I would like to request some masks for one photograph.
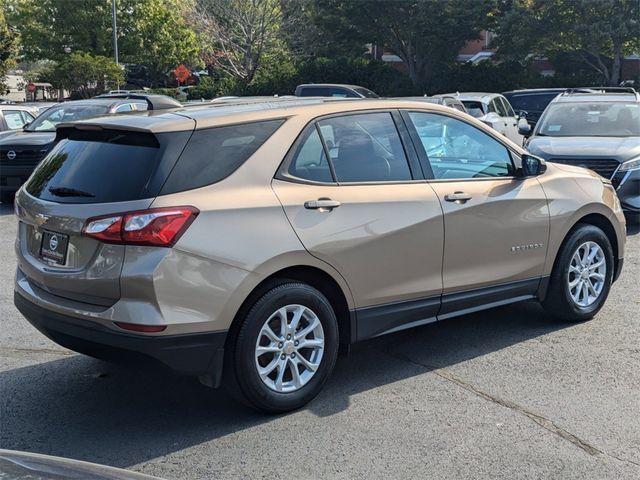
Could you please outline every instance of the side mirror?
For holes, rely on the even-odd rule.
[[[525,136],[523,137],[527,137],[531,136],[532,130],[531,126],[528,122],[524,121],[518,123],[518,132],[519,134]]]
[[[25,124],[24,124],[22,128],[24,130],[22,131],[27,131],[28,127],[30,126],[32,122],[30,122]]]
[[[537,176],[543,174],[547,169],[546,162],[541,158],[528,154],[523,154],[521,158],[521,163],[520,176],[524,177],[528,177]]]

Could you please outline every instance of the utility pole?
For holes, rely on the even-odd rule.
[[[115,62],[119,67],[119,62],[117,32],[117,27],[116,4],[116,0],[112,0],[112,22],[113,42],[114,56]],[[119,80],[117,84],[117,88],[119,91]]]
[[[117,29],[116,6],[116,0],[112,0],[112,21],[113,41],[114,57],[116,64],[119,64],[118,52]]]

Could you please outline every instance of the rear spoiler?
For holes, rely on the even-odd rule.
[[[183,107],[182,104],[170,97],[164,95],[154,94],[136,94],[133,93],[129,94],[106,94],[97,96],[93,98],[102,98],[107,99],[111,98],[116,99],[122,99],[143,100],[147,102],[148,110],[159,110],[179,108]]]

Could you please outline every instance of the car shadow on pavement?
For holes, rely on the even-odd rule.
[[[278,419],[257,413],[239,404],[221,390],[208,389],[191,378],[177,376],[158,366],[138,366],[134,368],[109,364],[79,355],[71,356],[0,373],[0,448],[16,449],[80,459],[120,467],[128,467]],[[353,395],[380,387],[393,388],[393,383],[428,373],[430,368],[444,368],[571,326],[551,319],[536,303],[524,303],[449,320],[375,339],[355,347],[348,356],[340,357],[332,378],[318,397],[299,414],[326,417],[349,409]],[[401,359],[403,349],[413,352],[419,348],[421,366]]]

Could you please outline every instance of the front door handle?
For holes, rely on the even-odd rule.
[[[458,191],[456,193],[450,194],[445,195],[444,199],[448,202],[455,202],[459,204],[464,203],[471,199],[472,199],[472,195],[469,194],[464,192]]]
[[[330,211],[335,208],[339,207],[342,204],[338,201],[327,198],[321,198],[317,200],[312,200],[304,202],[304,207],[307,209],[316,209],[322,211]]]

